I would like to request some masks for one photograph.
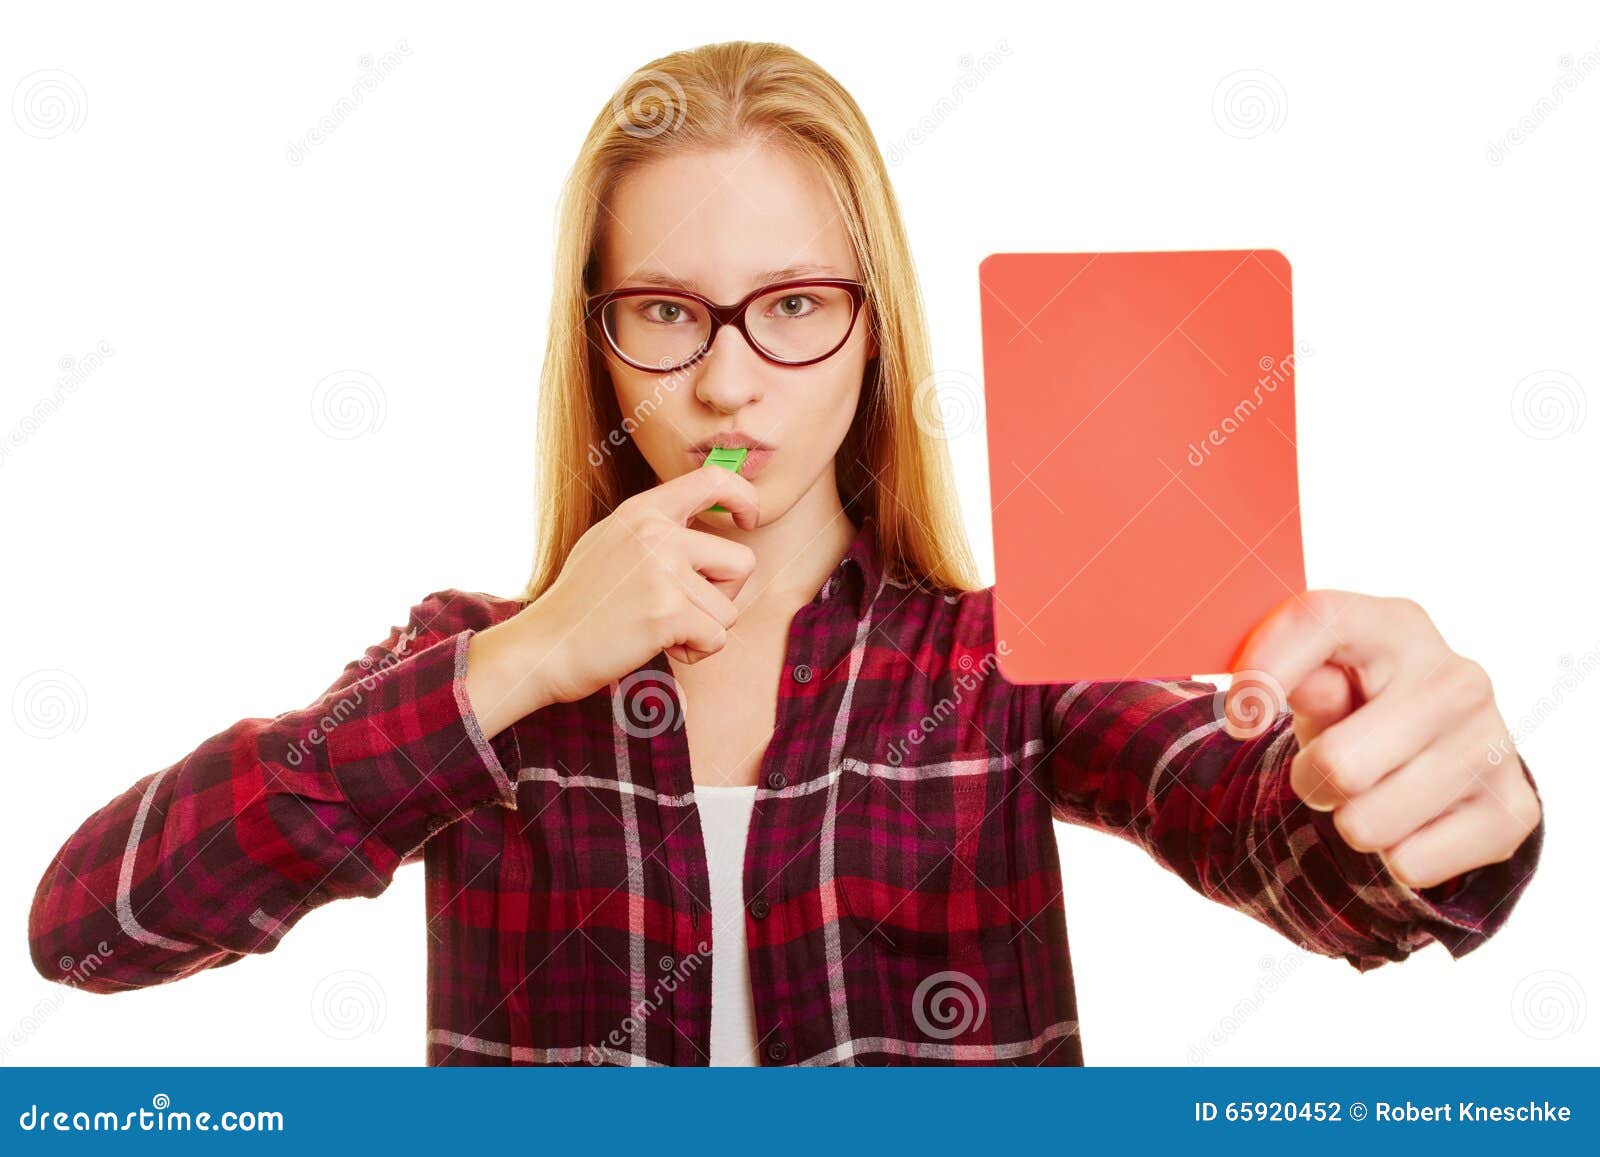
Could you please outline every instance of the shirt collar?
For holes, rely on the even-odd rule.
[[[883,574],[878,542],[876,521],[871,514],[864,516],[848,549],[813,601],[819,603],[825,603],[836,597],[846,600],[840,605],[852,607],[858,619],[864,616],[879,588]]]

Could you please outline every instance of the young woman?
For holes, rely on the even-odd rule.
[[[1415,603],[1321,590],[1291,600],[1257,629],[1241,663],[1279,678],[1291,709],[1229,719],[1215,686],[1197,681],[1011,685],[997,672],[991,590],[979,589],[957,515],[944,446],[914,406],[931,361],[906,239],[868,122],[838,83],[806,58],[775,44],[723,43],[659,59],[628,81],[585,140],[564,201],[541,409],[542,520],[537,570],[519,599],[448,589],[428,595],[305,709],[239,722],[110,801],[67,840],[40,883],[29,923],[34,961],[50,977],[60,956],[98,962],[80,986],[104,993],[165,982],[272,950],[308,910],[333,900],[383,893],[401,863],[422,860],[428,879],[429,1064],[1082,1064],[1054,820],[1084,823],[1135,841],[1204,896],[1249,914],[1306,948],[1368,970],[1437,938],[1459,957],[1499,928],[1525,886],[1542,847],[1543,814],[1480,668],[1450,651]],[[740,474],[702,463],[712,445],[750,447]]]

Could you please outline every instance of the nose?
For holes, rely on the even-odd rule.
[[[695,395],[703,404],[722,412],[734,412],[756,400],[760,395],[759,378],[763,362],[734,325],[722,327],[711,347],[701,360],[695,387]]]

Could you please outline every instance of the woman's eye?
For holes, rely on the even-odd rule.
[[[690,319],[690,313],[681,302],[658,300],[647,302],[640,307],[647,321],[672,325],[680,324]]]
[[[806,305],[816,306],[815,299],[807,295],[796,294],[780,298],[775,304],[775,309],[779,317],[790,318],[807,316],[811,311]]]

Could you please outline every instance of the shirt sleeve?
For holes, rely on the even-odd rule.
[[[1290,784],[1290,762],[1299,749],[1288,713],[1255,739],[1235,739],[1222,729],[1223,692],[1210,682],[1182,681],[1109,681],[1035,685],[1043,745],[1040,766],[1056,818],[1111,832],[1137,844],[1202,895],[1252,916],[1311,952],[1344,959],[1362,972],[1403,958],[1436,939],[1456,958],[1476,948],[1503,925],[1527,886],[1542,852],[1544,817],[1511,857],[1417,892],[1396,880],[1376,853],[1358,852],[1342,841],[1330,813],[1312,809],[1296,796]]]
[[[484,806],[515,807],[515,789],[505,770],[510,729],[487,742],[464,691],[467,650],[473,627],[454,629],[451,608],[460,591],[432,593],[409,612],[408,623],[365,651],[311,705],[273,717],[243,719],[207,739],[173,765],[146,775],[83,821],[54,856],[36,889],[29,916],[30,951],[40,975],[95,992],[111,992],[163,983],[272,949],[303,915],[330,900],[380,894],[434,832]],[[75,961],[70,973],[58,962]]]

